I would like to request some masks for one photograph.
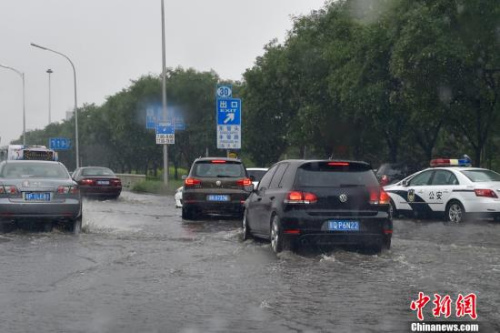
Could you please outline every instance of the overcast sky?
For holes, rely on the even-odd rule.
[[[26,130],[43,129],[48,123],[48,78],[47,69],[52,69],[51,79],[52,97],[52,121],[61,121],[74,104],[73,75],[69,62],[62,57],[30,46],[30,41],[66,54],[74,63],[77,71],[78,105],[85,103],[102,104],[107,97],[128,86],[131,80],[149,73],[159,74],[161,70],[161,0],[0,0],[0,64],[13,67],[25,73],[26,87]],[[192,67],[201,71],[213,69],[224,79],[241,80],[244,70],[252,66],[256,57],[263,54],[263,46],[276,37],[281,43],[292,26],[291,16],[306,14],[323,6],[325,0],[165,0],[166,16],[167,67]],[[0,68],[0,145],[4,145],[22,135],[22,82],[20,77],[12,71]]]

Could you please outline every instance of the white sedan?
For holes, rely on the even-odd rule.
[[[269,169],[267,168],[246,168],[249,178],[251,179],[255,189],[257,186],[259,182],[267,171]]]
[[[175,200],[175,204],[176,208],[182,208],[182,198],[183,186],[182,186],[177,189],[175,194],[174,196]]]
[[[488,169],[481,168],[454,166],[445,166],[457,164],[457,160],[439,159],[432,162],[433,167],[417,172],[395,184],[383,187],[391,199],[391,206],[396,217],[399,213],[421,216],[443,215],[447,221],[459,223],[467,216],[475,215],[485,217],[492,217],[500,221],[500,174]]]

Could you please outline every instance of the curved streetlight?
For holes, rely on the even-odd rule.
[[[24,72],[22,72],[12,67],[0,64],[0,67],[8,69],[13,71],[19,75],[20,75],[21,79],[22,79],[23,97],[23,145],[26,145],[26,121],[25,102],[25,77]]]
[[[64,54],[46,47],[33,43],[30,43],[31,46],[39,48],[43,50],[49,51],[57,54],[67,59],[70,63],[72,67],[74,76],[74,107],[75,129],[75,139],[76,161],[76,165],[75,169],[79,167],[79,144],[78,127],[78,123],[77,100],[77,89],[76,70],[74,65],[70,58]]]

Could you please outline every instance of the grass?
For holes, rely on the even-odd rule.
[[[164,195],[174,194],[177,188],[183,185],[183,180],[179,179],[179,180],[170,179],[167,188],[164,184],[162,180],[150,180],[152,179],[135,184],[132,188],[132,192],[144,193],[148,193]]]

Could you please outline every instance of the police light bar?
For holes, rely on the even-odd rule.
[[[438,159],[434,159],[430,161],[430,166],[433,167],[456,166],[467,167],[471,166],[471,161],[468,159],[444,159],[440,158]]]

